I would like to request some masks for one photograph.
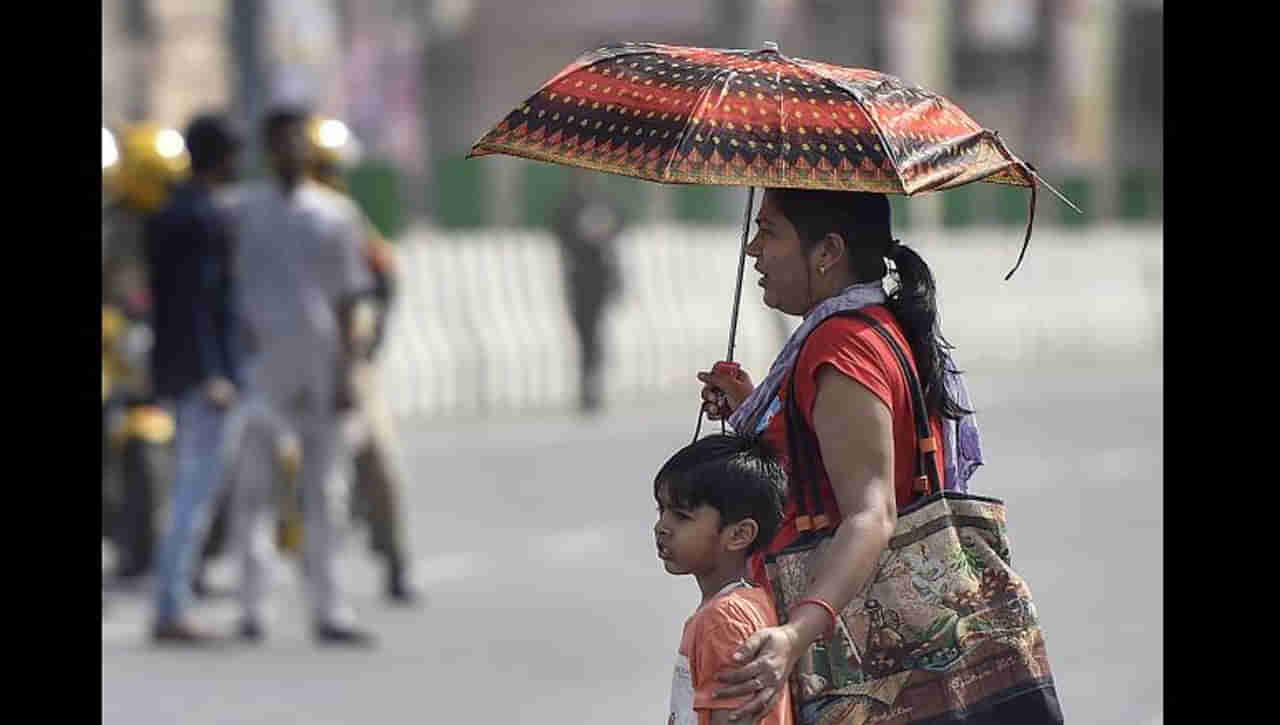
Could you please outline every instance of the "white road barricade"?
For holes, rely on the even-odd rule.
[[[567,410],[576,405],[580,355],[567,304],[561,260],[555,240],[544,230],[496,229],[462,232],[416,229],[398,244],[401,296],[390,321],[382,365],[390,406],[397,416],[413,419],[499,415],[539,410]],[[905,235],[903,240],[922,254],[937,276],[944,327],[963,368],[1125,356],[1141,358],[1158,353],[1161,342],[1162,258],[1161,227],[1103,227],[1078,231],[1045,227],[1037,231],[1027,258],[1012,280],[1002,281],[1021,244],[1021,231],[1001,228]],[[603,317],[606,401],[617,404],[657,396],[688,395],[696,415],[697,372],[725,356],[741,229],[730,226],[694,226],[669,223],[630,228],[617,240],[623,272],[622,295]],[[749,258],[742,293],[735,356],[757,381],[763,377],[777,350],[798,321],[764,307]]]

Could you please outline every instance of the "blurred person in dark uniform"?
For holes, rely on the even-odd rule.
[[[201,643],[210,637],[194,628],[184,615],[192,576],[224,478],[220,455],[226,413],[236,396],[240,374],[233,298],[231,261],[234,247],[229,216],[214,196],[235,178],[235,156],[241,142],[224,117],[207,113],[192,120],[184,134],[194,175],[176,190],[165,208],[146,222],[145,248],[150,276],[155,342],[150,360],[155,393],[174,407],[177,421],[176,465],[168,526],[158,557],[152,629],[152,639],[162,642]]]
[[[174,186],[188,175],[190,160],[181,134],[154,122],[141,122],[122,126],[117,133],[103,127],[102,309],[103,491],[104,534],[112,538],[117,554],[116,577],[131,582],[150,570],[157,536],[156,514],[164,500],[174,431],[174,419],[154,398],[147,361],[153,337],[147,267],[143,247],[143,228],[146,220],[164,206]]]
[[[600,334],[600,321],[607,305],[619,296],[621,289],[621,277],[615,244],[623,223],[622,216],[610,199],[592,191],[584,172],[574,171],[569,191],[562,200],[554,215],[554,230],[561,247],[570,312],[577,334],[581,356],[580,407],[585,413],[600,409],[602,392],[601,365],[604,355]]]
[[[371,549],[385,561],[385,594],[393,604],[415,604],[422,598],[410,582],[408,567],[409,560],[402,497],[405,481],[397,454],[392,417],[381,392],[375,356],[385,337],[386,323],[396,288],[394,249],[366,217],[364,257],[375,284],[370,294],[355,306],[352,324],[362,329],[358,337],[368,342],[343,358],[341,374],[345,382],[339,393],[338,407],[347,418],[344,431],[353,466],[353,508],[368,517]],[[358,159],[358,143],[340,120],[315,116],[307,122],[307,137],[311,147],[310,172],[313,179],[341,194],[349,195],[342,171]]]
[[[308,178],[309,148],[305,137],[306,109],[279,106],[265,117],[262,130],[273,178],[236,189],[232,199],[237,247],[234,264],[238,306],[253,343],[244,365],[246,387],[240,408],[262,410],[248,419],[271,421],[268,426],[246,426],[235,444],[230,539],[242,559],[240,637],[253,642],[263,639],[268,566],[277,549],[271,512],[280,466],[280,436],[252,433],[256,428],[271,432],[283,424],[298,442],[300,457],[298,477],[303,513],[302,555],[314,639],[321,644],[371,645],[374,637],[354,625],[355,613],[344,603],[336,573],[337,528],[328,484],[336,477],[342,423],[337,410],[342,382],[339,369],[343,357],[367,343],[360,339],[363,330],[353,323],[355,304],[374,286],[362,253],[366,239],[365,219],[350,199]]]

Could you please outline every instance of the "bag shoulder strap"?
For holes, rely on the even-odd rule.
[[[786,407],[784,413],[784,421],[787,432],[787,443],[790,466],[788,487],[797,503],[796,527],[800,531],[826,528],[832,523],[827,520],[818,482],[819,478],[817,470],[818,448],[816,437],[806,424],[797,399],[795,382],[796,372],[794,364],[788,378]],[[796,358],[797,364],[803,353],[806,341],[802,343]]]
[[[893,351],[906,380],[909,388],[913,422],[916,430],[916,450],[917,456],[915,472],[916,482],[914,489],[917,494],[923,496],[933,492],[941,492],[942,488],[934,454],[941,443],[933,436],[922,387],[915,370],[904,352],[895,340],[878,320],[858,310],[853,310],[852,314],[868,323]]]
[[[797,529],[801,531],[826,528],[837,523],[828,519],[820,492],[817,473],[818,447],[815,435],[805,422],[796,397],[794,368],[788,379],[785,419],[791,468],[791,477],[788,485],[798,504]],[[894,354],[908,384],[916,435],[915,492],[921,496],[942,490],[935,459],[932,454],[939,446],[930,428],[922,389],[915,371],[898,344],[878,320],[860,310],[851,310],[832,315],[857,317],[868,325],[883,339]],[[803,343],[797,358],[803,353]]]

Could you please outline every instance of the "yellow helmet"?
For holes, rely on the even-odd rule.
[[[360,145],[346,124],[337,119],[320,116],[312,116],[306,123],[306,135],[313,175],[318,181],[332,185],[340,184],[337,176],[339,169],[350,166],[358,161],[360,154]]]
[[[102,339],[104,347],[113,345],[121,338],[126,322],[120,310],[116,306],[103,304],[102,309]]]
[[[186,178],[190,172],[190,157],[181,134],[175,130],[154,122],[142,122],[126,125],[119,135],[111,138],[112,144],[108,143],[109,130],[104,129],[104,181],[115,195],[127,204],[143,211],[154,212],[163,206],[173,185]],[[117,159],[109,172],[110,145],[115,145]]]

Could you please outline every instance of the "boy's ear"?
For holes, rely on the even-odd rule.
[[[746,549],[754,542],[759,533],[759,525],[753,518],[746,518],[729,526],[725,532],[728,537],[726,544],[728,551],[737,551]]]

